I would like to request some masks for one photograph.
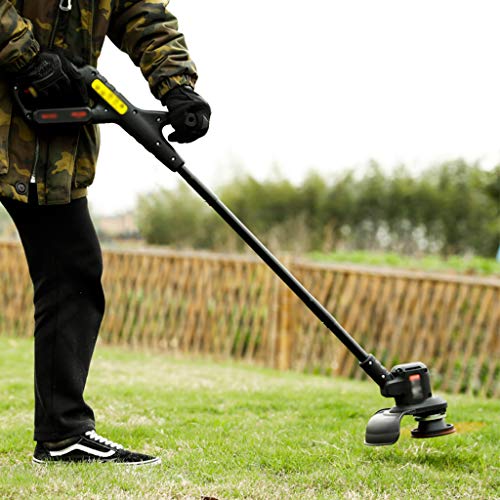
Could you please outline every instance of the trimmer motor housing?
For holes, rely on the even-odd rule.
[[[421,402],[428,398],[432,397],[429,372],[428,368],[421,362],[402,364],[394,366],[390,373],[393,378],[388,380],[381,389],[382,395],[386,397],[395,397],[396,405],[400,406],[416,404]]]
[[[400,423],[403,415],[413,415],[418,423],[418,427],[412,431],[412,437],[417,438],[436,437],[456,432],[453,425],[445,423],[444,419],[446,415],[447,402],[440,397],[432,395],[429,372],[428,368],[422,362],[416,362],[397,365],[384,377],[384,382],[381,386],[381,394],[386,397],[391,397],[395,398],[396,405],[389,409],[382,409],[373,415],[367,425],[365,437],[365,444],[374,446],[394,444],[398,439],[400,434]]]

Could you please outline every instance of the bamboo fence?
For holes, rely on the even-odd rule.
[[[109,343],[151,348],[175,353],[200,354],[216,359],[237,359],[269,367],[360,378],[365,376],[347,350],[268,268],[256,258],[203,253],[145,250],[141,251],[104,251],[104,280],[107,299],[107,307],[101,331],[101,340]],[[454,393],[463,392],[491,397],[500,397],[500,279],[386,270],[348,266],[312,264],[284,256],[283,262],[311,292],[369,352],[373,353],[388,367],[398,363],[421,360],[431,367],[434,387]],[[32,334],[33,324],[32,290],[22,250],[17,244],[1,243],[0,248],[0,333],[27,337]]]

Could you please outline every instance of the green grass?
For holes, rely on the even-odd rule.
[[[412,257],[390,252],[358,251],[338,251],[333,253],[312,252],[306,256],[314,261],[332,263],[346,263],[378,266],[399,268],[407,270],[411,270],[435,272],[447,272],[467,274],[494,275],[500,275],[500,263],[494,259],[474,256],[469,257],[455,256],[451,256],[446,259],[437,255],[427,255],[420,257]]]
[[[408,434],[414,423],[410,418],[404,418],[402,435],[396,446],[372,448],[363,445],[364,428],[370,415],[388,402],[381,397],[373,384],[255,368],[237,364],[217,364],[209,361],[173,359],[162,355],[98,346],[86,396],[98,415],[98,432],[131,448],[162,456],[162,466],[129,469],[109,464],[34,466],[30,463],[32,450],[32,343],[28,340],[0,338],[0,469],[0,498],[152,498],[199,499],[203,497],[260,499],[401,498],[500,498],[498,450],[500,401],[449,395],[449,420],[456,424],[459,432],[451,436],[426,440],[412,440]]]

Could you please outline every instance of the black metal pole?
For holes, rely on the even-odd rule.
[[[315,298],[224,204],[217,196],[186,168],[182,159],[162,134],[163,127],[169,123],[168,113],[143,110],[134,106],[121,94],[93,67],[87,66],[79,70],[84,80],[100,99],[100,103],[93,108],[72,109],[73,113],[58,109],[41,111],[34,114],[24,108],[18,94],[18,89],[14,89],[16,98],[25,116],[40,123],[50,123],[49,117],[44,121],[44,116],[51,117],[56,116],[57,123],[72,123],[83,112],[86,120],[91,119],[93,123],[117,123],[172,171],[177,172],[257,254],[316,316],[347,348],[360,362],[360,366],[381,388],[393,376],[372,354],[368,354]]]
[[[258,255],[323,323],[356,357],[361,362],[365,362],[370,356],[317,300],[252,233],[229,209],[226,205],[187,168],[183,166],[177,169],[177,173],[187,182]]]

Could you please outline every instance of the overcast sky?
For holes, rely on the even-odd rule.
[[[242,169],[262,179],[270,176],[276,163],[292,181],[298,181],[313,167],[325,175],[352,167],[362,168],[372,158],[389,167],[405,162],[414,172],[438,161],[461,157],[482,162],[488,169],[500,160],[500,1],[422,0],[416,1],[394,0],[254,0],[250,3],[231,0],[172,0],[168,7],[177,17],[200,75],[197,91],[210,102],[213,112],[209,135],[194,144],[176,147],[190,169],[213,188]],[[96,180],[88,195],[95,214],[117,213],[134,207],[137,194],[176,184],[178,178],[114,125],[103,125],[101,152]],[[135,104],[143,108],[160,109],[136,66],[107,41],[98,69]]]

